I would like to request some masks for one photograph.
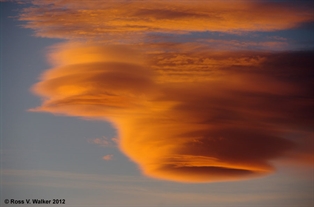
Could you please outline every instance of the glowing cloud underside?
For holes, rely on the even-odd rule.
[[[286,3],[255,1],[230,1],[223,3],[216,1],[86,1],[67,1],[33,0],[32,6],[23,10],[19,20],[27,21],[25,27],[34,29],[37,36],[67,39],[68,42],[51,47],[48,58],[53,67],[42,74],[40,81],[31,89],[35,94],[43,98],[42,106],[30,110],[35,111],[107,120],[115,124],[119,134],[119,148],[140,167],[143,173],[150,177],[182,182],[206,182],[243,179],[267,174],[274,171],[270,162],[274,159],[292,155],[301,159],[307,163],[312,163],[313,151],[306,146],[313,135],[313,96],[312,92],[313,76],[312,52],[266,53],[256,51],[242,52],[222,51],[226,47],[239,44],[238,42],[222,40],[196,39],[192,41],[170,42],[160,34],[174,34],[178,36],[192,32],[226,32],[240,35],[245,32],[282,30],[300,26],[304,23],[313,21],[313,12],[306,6],[297,6]],[[267,48],[280,47],[284,42],[280,40],[267,42]],[[240,44],[249,46],[257,43],[244,41]],[[297,138],[285,139],[286,135],[292,133]],[[208,46],[217,44],[214,48]]]

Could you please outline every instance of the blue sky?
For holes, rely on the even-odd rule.
[[[54,27],[50,27],[49,15],[36,19],[38,10],[28,13],[22,9],[26,7],[43,9],[51,7],[51,11],[59,6],[34,1],[37,6],[1,1],[1,206],[12,206],[3,204],[5,198],[17,200],[39,198],[47,199],[64,198],[67,206],[239,206],[296,206],[305,207],[313,205],[313,163],[303,165],[303,156],[312,156],[313,136],[313,111],[304,114],[313,104],[313,91],[310,84],[313,76],[304,65],[300,73],[294,71],[293,64],[298,64],[306,55],[298,59],[291,58],[287,65],[279,65],[287,76],[270,73],[281,58],[294,57],[300,51],[313,52],[313,27],[302,19],[299,27],[285,28],[288,23],[275,31],[268,25],[261,31],[250,30],[250,25],[243,24],[239,31],[226,32],[228,27],[213,26],[214,32],[202,26],[187,28],[173,26],[173,30],[163,22],[156,22],[157,26],[137,34],[137,26],[150,27],[148,23],[142,23],[140,18],[145,18],[146,11],[137,11],[138,4],[129,7],[140,17],[133,16],[136,27],[130,29],[124,26],[116,33],[103,26],[104,34],[97,30],[83,33],[85,28],[80,20],[67,27],[56,21]],[[150,168],[147,159],[161,161],[148,153],[152,148],[139,155],[133,152],[151,145],[151,141],[160,139],[168,147],[166,140],[172,137],[181,143],[176,137],[181,131],[165,134],[168,128],[158,123],[166,120],[167,126],[182,129],[191,125],[194,131],[182,131],[183,134],[195,133],[198,137],[218,134],[229,135],[214,128],[202,135],[196,122],[206,123],[215,118],[215,123],[237,120],[235,126],[245,125],[256,128],[270,124],[275,132],[280,131],[282,141],[291,140],[299,144],[289,155],[270,158],[266,162],[276,168],[267,175],[249,179],[219,180],[185,183],[185,177],[180,181],[169,178],[167,173],[163,174]],[[56,86],[50,83],[50,76],[39,79],[46,70],[55,71],[77,64],[78,69],[86,67],[80,61],[90,54],[95,55],[98,50],[100,55],[112,61],[123,59],[123,66],[133,68],[132,64],[138,61],[136,54],[144,54],[152,69],[163,72],[156,79],[165,85],[152,86],[141,79],[136,83],[119,74],[122,78],[110,75],[116,81],[126,80],[132,94],[125,97],[129,90],[112,88],[107,92],[122,96],[121,100],[152,110],[153,119],[136,107],[121,109],[115,98],[110,102],[108,111],[97,113],[97,104],[87,112],[78,102],[68,107],[62,104],[78,92],[71,88],[56,98],[53,94]],[[270,99],[267,94],[274,90],[277,96],[284,94],[287,109],[282,105],[284,117],[252,115],[258,112],[244,112],[243,117],[231,118],[223,111],[233,110],[228,107],[218,110],[217,117],[207,116],[207,112],[198,113],[197,108],[205,108],[211,113],[216,112],[211,104],[202,105],[197,101],[209,101],[225,104],[225,100],[251,108],[262,107],[252,102],[255,92],[258,100],[263,102],[265,108],[259,108],[265,115],[279,108],[269,100],[278,100],[272,95]],[[186,18],[189,12],[162,12],[153,9],[153,5],[147,5],[154,18]],[[238,102],[221,84],[231,82],[226,88],[239,87],[238,96],[247,98],[249,104]],[[259,74],[234,76],[233,83],[228,74],[215,69],[220,67],[234,74],[266,67]],[[297,94],[310,101],[310,105],[290,105],[291,96]],[[68,3],[65,8],[73,12],[78,8],[84,8],[84,4]],[[275,139],[268,135],[269,144],[260,142],[269,151],[273,150],[269,145],[276,144]],[[104,79],[117,87],[110,79],[103,78],[98,84],[98,79],[90,79],[98,86],[111,88],[107,85],[101,85]],[[151,74],[141,71],[147,65],[134,67],[135,72],[142,72],[144,79]],[[193,164],[201,155],[183,161]],[[132,135],[138,136],[141,140],[134,139],[135,147],[131,149]],[[26,14],[26,21],[19,21],[18,16],[22,13]],[[207,59],[215,70],[206,71]],[[121,23],[110,20],[114,28],[120,28]],[[92,15],[95,8],[92,4],[86,8]],[[294,114],[287,113],[292,107],[299,107]],[[245,118],[262,125],[255,125],[244,122]],[[225,132],[243,133],[226,127]],[[186,154],[177,154],[178,158],[191,152],[182,147]],[[248,96],[243,89],[248,87],[252,88]],[[63,51],[71,55],[79,55],[71,60]],[[222,156],[218,157],[226,162],[233,160]],[[53,106],[46,102],[47,98],[57,104]],[[88,58],[86,63],[98,69]],[[177,123],[167,122],[171,119],[182,120]],[[248,163],[261,161],[247,158]],[[258,169],[268,168],[261,162]],[[93,51],[81,55],[77,51]],[[269,86],[258,88],[259,82]],[[198,174],[193,172],[192,178],[198,179]],[[39,106],[38,112],[28,111]],[[57,9],[55,15],[65,15]],[[109,119],[105,120],[103,114],[108,113]],[[212,74],[218,81],[211,82]],[[202,82],[194,85],[189,82],[198,81]],[[97,48],[94,43],[106,46]],[[111,110],[113,104],[119,111]],[[118,71],[121,66],[112,65]],[[28,21],[29,28],[23,28]],[[202,69],[204,73],[194,74]],[[37,86],[37,92],[30,91]],[[36,85],[39,81],[46,85]],[[297,76],[306,81],[297,80]],[[207,144],[206,140],[197,140]],[[146,135],[149,139],[140,138]],[[242,139],[236,137],[241,144]],[[307,80],[303,77],[310,75]],[[50,58],[57,57],[57,61]]]

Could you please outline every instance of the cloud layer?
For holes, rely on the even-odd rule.
[[[198,1],[180,1],[176,0],[164,1],[155,0],[151,1],[125,1],[121,0],[117,1],[110,0],[105,2],[85,0],[77,1],[73,0],[63,1],[39,0],[32,0],[33,7],[25,9],[20,19],[28,22],[25,27],[34,29],[37,35],[43,37],[72,39],[75,38],[96,38],[110,42],[116,42],[135,41],[135,34],[138,40],[138,34],[146,35],[149,33],[164,32],[171,33],[184,33],[194,31],[212,31],[229,32],[270,31],[287,29],[296,27],[305,22],[312,22],[314,18],[311,8],[311,3],[307,2],[294,2],[246,1],[230,0],[227,2],[196,0]]]

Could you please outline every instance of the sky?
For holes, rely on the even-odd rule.
[[[314,63],[313,59],[314,33],[313,1],[275,0],[239,0],[217,1],[206,0],[184,1],[172,0],[164,1],[120,0],[116,1],[84,0],[12,0],[1,2],[1,181],[1,206],[21,206],[21,204],[4,204],[5,199],[23,200],[28,199],[65,199],[65,206],[182,206],[186,207],[199,206],[288,206],[309,207],[314,205],[314,160],[313,103]]]

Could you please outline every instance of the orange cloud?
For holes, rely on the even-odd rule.
[[[119,135],[119,148],[140,167],[143,173],[151,177],[182,182],[207,182],[243,179],[263,175],[275,171],[270,161],[287,155],[289,150],[299,154],[298,147],[301,143],[308,143],[307,139],[288,139],[286,135],[292,132],[301,137],[302,133],[311,131],[313,126],[313,96],[309,92],[313,82],[311,54],[285,53],[268,54],[260,53],[256,54],[209,51],[204,50],[197,53],[191,49],[180,50],[162,53],[152,53],[144,55],[128,46],[114,46],[72,43],[68,43],[53,48],[49,58],[54,66],[42,75],[41,81],[33,87],[33,92],[43,98],[43,105],[33,110],[75,116],[82,116],[109,120],[117,127]],[[297,62],[300,67],[293,67]],[[172,73],[177,75],[173,78]]]
[[[105,137],[101,137],[103,138],[88,139],[88,142],[94,144],[104,147],[111,147],[116,145],[116,138],[109,139]]]
[[[37,36],[55,38],[69,39],[78,38],[95,38],[102,41],[113,42],[138,42],[143,36],[138,35],[145,35],[152,32],[161,32],[184,33],[194,31],[244,32],[251,31],[270,31],[287,29],[298,26],[301,23],[313,21],[313,14],[310,6],[304,7],[282,2],[246,1],[233,0],[227,2],[196,0],[198,1],[159,1],[155,0],[151,1],[97,1],[83,0],[79,1],[73,0],[64,1],[34,0],[32,2],[33,6],[24,10],[19,20],[27,21],[26,26],[35,30]]]
[[[282,49],[286,44],[285,39],[271,39],[259,43],[250,41],[200,39],[195,37],[194,43],[179,43],[167,42],[165,37],[158,40],[159,33],[184,34],[182,33],[216,31],[220,32],[237,33],[256,31],[272,31],[292,28],[314,20],[312,10],[305,3],[298,5],[282,2],[248,1],[228,1],[228,3],[215,1],[111,1],[74,1],[32,0],[32,6],[23,10],[19,20],[27,21],[25,27],[34,29],[37,36],[68,39],[72,41],[51,47],[48,59],[53,67],[41,75],[41,81],[33,86],[32,91],[43,99],[42,105],[30,110],[90,118],[110,120],[119,131],[119,141],[115,140],[121,150],[140,167],[143,173],[152,177],[182,182],[207,182],[243,179],[267,174],[274,171],[271,161],[278,158],[286,157],[291,160],[296,159],[306,163],[312,159],[313,152],[306,147],[313,138],[305,138],[313,131],[313,64],[311,52],[267,53],[249,51],[233,52],[222,50],[256,47],[264,49]],[[108,140],[94,139],[93,143],[107,145]],[[113,155],[105,155],[103,159],[110,160]]]
[[[102,156],[104,157],[102,159],[107,161],[112,160],[113,156],[114,155],[109,154],[109,155]]]

